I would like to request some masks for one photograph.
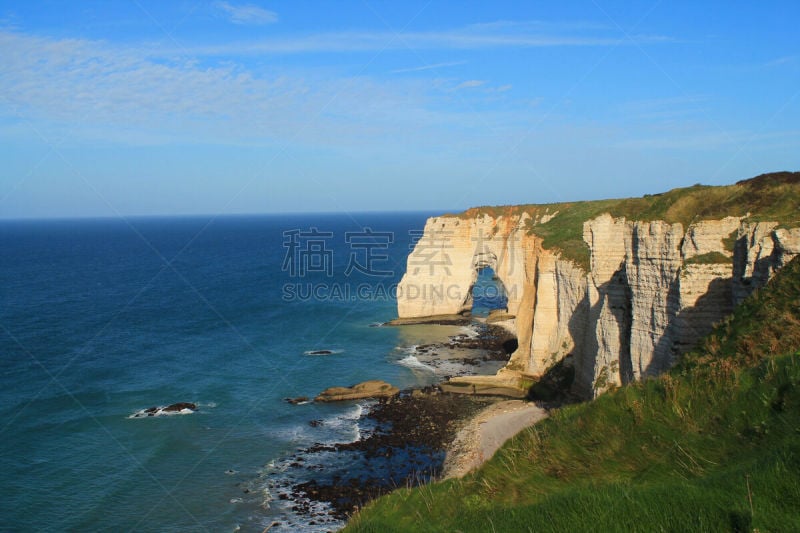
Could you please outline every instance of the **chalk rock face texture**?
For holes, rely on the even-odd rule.
[[[542,369],[551,366],[575,349],[576,343],[572,333],[583,332],[586,325],[586,307],[583,303],[586,293],[586,277],[583,271],[570,262],[559,260],[553,253],[541,253],[536,270],[536,283],[532,290],[536,293],[534,315],[537,319],[532,322],[529,359],[524,367]]]
[[[800,252],[800,228],[786,229],[774,229],[779,225],[774,222],[759,222],[750,224],[744,224],[739,228],[734,257],[733,273],[734,271],[733,295],[734,303],[738,303],[749,295],[754,290],[764,284],[772,275]]]
[[[684,259],[716,252],[720,253],[731,258],[734,250],[727,250],[723,239],[729,239],[737,236],[741,220],[737,217],[727,217],[721,220],[700,221],[691,225],[687,230],[681,250],[682,255]]]
[[[635,379],[659,373],[670,366],[673,356],[671,337],[674,320],[680,308],[678,275],[682,262],[680,250],[684,230],[680,224],[671,225],[660,221],[633,223],[631,239],[626,242],[626,253],[625,270],[631,305],[630,362],[631,377]],[[620,361],[623,370],[627,361]]]
[[[750,293],[767,282],[774,273],[800,253],[800,228],[785,229],[772,222],[748,222],[736,217],[695,222],[688,227],[659,221],[630,221],[605,214],[584,223],[583,238],[591,253],[588,271],[561,256],[557,249],[545,249],[536,233],[537,222],[524,214],[493,217],[485,213],[474,217],[443,216],[429,219],[422,235],[408,259],[407,270],[398,288],[398,311],[401,319],[456,314],[472,309],[471,291],[481,267],[491,266],[508,293],[508,313],[517,316],[514,322],[519,345],[506,367],[499,372],[500,377],[539,375],[568,355],[572,355],[576,371],[575,390],[590,398],[612,387],[665,371]]]
[[[418,240],[407,261],[407,270],[398,287],[398,317],[409,318],[459,314],[472,308],[472,289],[481,268],[491,267],[502,282],[508,296],[508,312],[515,315],[520,303],[526,278],[526,264],[537,255],[531,252],[537,238],[527,235],[525,228],[525,217],[494,217],[485,216],[476,218],[436,217],[427,220],[423,234]]]

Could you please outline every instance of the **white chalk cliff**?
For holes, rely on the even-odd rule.
[[[633,221],[604,214],[583,223],[583,239],[591,254],[588,269],[562,257],[558,248],[546,249],[535,231],[557,213],[547,213],[536,219],[524,211],[520,214],[431,217],[426,223],[425,232],[408,258],[407,270],[398,288],[398,314],[402,319],[462,313],[472,308],[471,290],[481,267],[491,267],[508,294],[508,313],[515,317],[509,326],[515,330],[519,343],[507,366],[491,379],[510,383],[541,374],[569,354],[576,370],[575,391],[590,398],[612,387],[669,369],[679,355],[689,349],[738,303],[800,252],[800,228],[782,229],[777,222],[749,222],[744,216],[694,222],[686,228],[679,223]]]

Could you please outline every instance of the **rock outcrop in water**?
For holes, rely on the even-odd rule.
[[[318,402],[327,402],[351,400],[371,398],[388,398],[399,394],[399,389],[386,382],[379,380],[371,380],[349,387],[331,387],[321,392],[314,400]]]
[[[588,265],[569,257],[558,247],[545,247],[545,225],[560,214],[554,206],[509,209],[506,213],[468,212],[464,215],[433,217],[427,221],[423,235],[408,258],[407,270],[398,288],[398,313],[401,319],[463,314],[472,308],[471,291],[480,269],[491,266],[509,298],[505,325],[516,333],[519,345],[506,367],[493,377],[454,379],[454,384],[517,385],[541,374],[570,354],[575,367],[574,391],[589,398],[618,385],[669,369],[679,355],[688,350],[737,304],[800,252],[800,227],[785,227],[788,221],[755,221],[748,214],[693,221],[686,225],[662,220],[638,221],[603,213],[583,221],[583,241],[588,250]],[[779,183],[780,187],[796,186],[800,181],[796,173],[791,183]]]
[[[136,418],[153,417],[166,415],[185,414],[191,414],[197,411],[198,407],[195,403],[187,402],[178,402],[167,406],[157,407],[155,406],[140,410],[129,416],[129,418]]]

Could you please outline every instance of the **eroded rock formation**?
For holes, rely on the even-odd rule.
[[[488,383],[501,381],[507,384],[541,374],[569,354],[574,357],[576,392],[590,398],[615,385],[659,373],[670,367],[678,355],[688,350],[739,302],[800,252],[800,228],[784,229],[775,222],[748,222],[744,216],[694,222],[687,227],[662,221],[633,221],[604,214],[583,223],[583,238],[591,253],[588,269],[562,257],[558,249],[546,249],[535,229],[555,214],[545,213],[536,221],[526,213],[511,215],[442,216],[428,219],[423,235],[408,259],[407,270],[398,289],[398,312],[401,319],[463,313],[472,307],[471,291],[481,267],[492,267],[508,295],[507,326],[516,332],[519,343],[507,366],[496,375],[483,379]]]
[[[321,392],[314,400],[318,402],[328,402],[352,400],[372,398],[388,398],[399,394],[399,389],[390,384],[380,380],[370,380],[355,385],[351,387],[330,387]]]

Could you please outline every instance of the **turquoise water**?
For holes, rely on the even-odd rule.
[[[407,355],[407,347],[451,329],[373,327],[397,314],[391,288],[402,275],[412,236],[408,230],[422,230],[427,214],[324,215],[160,219],[0,222],[0,470],[0,530],[260,531],[277,519],[285,530],[315,529],[293,518],[287,503],[275,500],[275,484],[286,483],[286,458],[298,449],[319,442],[346,442],[357,438],[363,404],[327,405],[288,405],[283,398],[315,395],[325,387],[378,378],[405,388],[435,380],[431,373],[399,364]],[[186,415],[128,418],[141,409],[177,402],[196,402],[199,411]],[[309,286],[328,288],[309,299],[294,298]],[[292,237],[293,230],[309,235],[314,227],[325,237]],[[393,235],[363,237],[364,228]],[[306,355],[312,350],[331,350],[331,356]],[[363,291],[348,295],[346,286]],[[324,421],[313,428],[309,420]]]

